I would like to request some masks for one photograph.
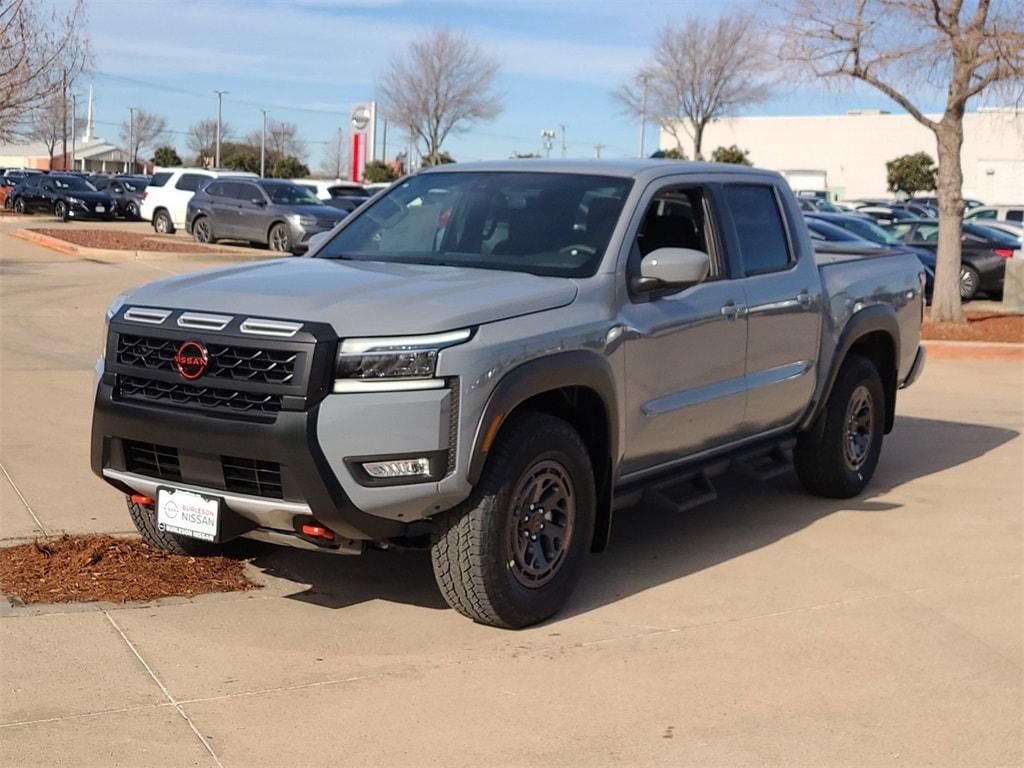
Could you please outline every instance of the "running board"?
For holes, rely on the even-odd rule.
[[[759,480],[768,480],[787,473],[792,467],[791,454],[782,446],[775,446],[769,450],[741,457],[734,461],[734,466],[739,472]]]
[[[677,513],[685,511],[717,499],[718,495],[707,472],[703,471],[681,480],[677,479],[647,488],[644,492],[641,503],[648,503],[668,511]]]

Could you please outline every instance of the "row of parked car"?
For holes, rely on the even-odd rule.
[[[252,173],[194,168],[178,168],[159,171],[151,176],[88,174],[68,172],[48,173],[19,169],[4,172],[0,179],[0,188],[7,191],[5,207],[20,213],[51,213],[64,221],[79,218],[148,220],[157,233],[171,233],[185,228],[198,242],[212,243],[222,239],[238,240],[267,246],[274,250],[288,253],[304,250],[311,235],[327,230],[368,199],[381,185],[365,185],[340,181],[262,179]]]
[[[812,240],[820,251],[839,250],[845,252],[853,251],[871,255],[893,250],[913,252],[925,268],[927,279],[927,293],[931,292],[936,260],[939,225],[937,216],[902,216],[883,221],[860,208],[835,212],[818,209],[808,211],[805,207],[804,215]],[[966,301],[982,293],[992,296],[1001,296],[1007,259],[1022,256],[1022,228],[1005,215],[1024,211],[1024,206],[1007,206],[991,207],[975,206],[971,213],[998,208],[1003,217],[1000,221],[974,217],[965,219],[961,235],[962,251],[960,279],[960,295]]]

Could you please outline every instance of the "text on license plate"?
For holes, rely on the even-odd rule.
[[[95,211],[100,213],[105,212],[105,207],[102,205],[96,205],[95,207]]]
[[[160,529],[175,534],[187,536],[208,541],[215,541],[218,533],[218,524],[220,500],[214,497],[209,497],[188,491],[165,488],[159,488],[157,495],[157,522]]]

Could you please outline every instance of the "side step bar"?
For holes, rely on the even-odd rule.
[[[707,471],[702,471],[685,479],[668,481],[660,485],[650,487],[645,490],[642,497],[642,503],[647,503],[661,508],[668,512],[680,513],[717,499],[718,495]]]

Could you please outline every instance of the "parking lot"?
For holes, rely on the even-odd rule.
[[[641,508],[617,515],[611,549],[593,557],[567,611],[551,622],[517,633],[476,626],[447,609],[432,579],[429,557],[421,552],[374,552],[351,558],[252,547],[252,571],[263,590],[144,605],[0,606],[0,761],[5,765],[577,765],[1021,765],[1024,642],[1021,588],[1024,440],[1024,372],[1019,361],[934,358],[917,384],[900,395],[897,421],[868,494],[843,502],[806,496],[792,473],[765,483],[732,474],[720,484],[720,499],[677,518]],[[133,533],[122,498],[90,473],[88,456],[94,359],[100,346],[103,309],[117,292],[164,275],[217,265],[217,258],[100,259],[65,256],[10,236],[24,221],[0,222],[0,539],[4,545],[62,532]]]

